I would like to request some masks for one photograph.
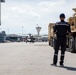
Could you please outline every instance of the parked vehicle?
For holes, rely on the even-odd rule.
[[[68,18],[67,22],[71,25],[71,36],[67,35],[67,39],[66,46],[67,44],[66,48],[70,48],[69,49],[70,52],[74,52],[75,54],[76,50],[76,8],[73,9],[75,12],[73,16]],[[56,38],[53,33],[53,29],[55,25],[55,23],[50,23],[48,27],[48,35],[49,45],[55,48],[55,42]]]

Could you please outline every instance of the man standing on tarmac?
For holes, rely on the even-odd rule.
[[[56,42],[54,55],[53,60],[53,64],[50,64],[56,66],[57,65],[58,55],[59,48],[61,45],[61,53],[60,62],[60,66],[64,66],[63,62],[64,64],[64,57],[66,49],[66,37],[67,33],[70,34],[71,32],[70,26],[67,22],[63,21],[65,20],[65,14],[63,12],[61,15],[60,13],[59,19],[60,17],[60,22],[57,22],[55,25],[54,30],[54,34],[55,32],[57,39],[56,37]]]

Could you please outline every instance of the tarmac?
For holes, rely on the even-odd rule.
[[[58,62],[57,67],[53,66],[51,66],[53,58],[54,49],[51,47],[47,45],[49,44],[44,42],[44,43],[41,42],[37,43],[39,42],[35,43],[28,43],[22,42],[16,43],[17,42],[13,43],[0,43],[0,75],[76,75],[76,55],[75,53],[71,53],[66,51],[65,58],[64,67],[60,67],[59,65],[60,57],[60,50],[59,53]]]

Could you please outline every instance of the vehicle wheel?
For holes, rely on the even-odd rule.
[[[74,40],[75,44],[75,48],[74,52],[76,53],[76,36],[75,38],[75,42]]]
[[[74,37],[72,36],[70,36],[69,40],[69,44],[70,52],[75,52],[75,46]]]
[[[53,40],[52,38],[49,42],[49,46],[53,47]]]
[[[49,40],[49,47],[51,45]]]

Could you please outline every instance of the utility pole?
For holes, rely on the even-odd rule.
[[[4,4],[5,0],[0,0],[0,26],[1,24],[1,3],[3,2]]]

